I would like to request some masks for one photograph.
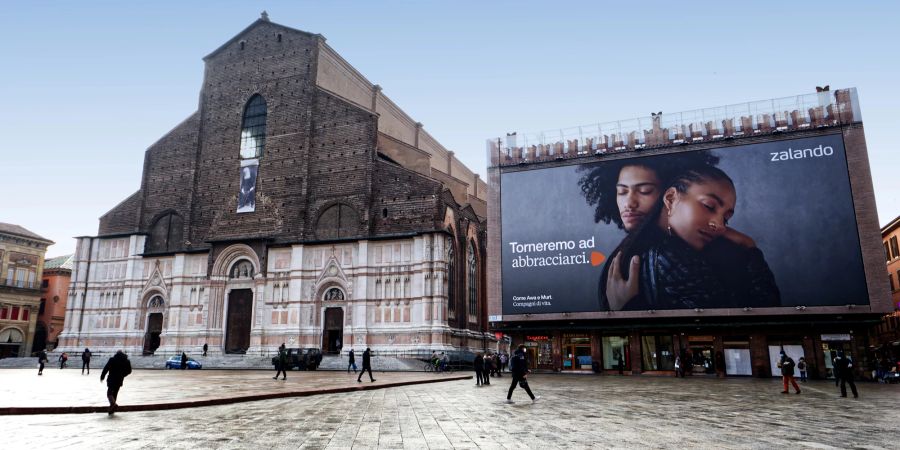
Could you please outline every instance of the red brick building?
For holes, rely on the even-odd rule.
[[[79,238],[64,333],[60,337],[62,348],[108,351],[123,348],[130,352],[195,351],[207,343],[213,354],[270,351],[285,342],[289,347],[317,347],[329,352],[369,347],[382,353],[429,353],[433,350],[475,350],[489,341],[483,292],[486,183],[464,165],[335,51],[322,36],[271,23],[265,15],[204,58],[205,69],[198,110],[147,149],[139,189],[102,217],[97,236]]]
[[[45,260],[42,278],[40,303],[32,351],[38,351],[44,349],[51,350],[58,346],[58,337],[63,328],[73,265],[74,255],[67,255],[53,258]]]

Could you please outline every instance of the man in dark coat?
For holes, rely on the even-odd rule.
[[[789,394],[789,383],[794,387],[796,394],[800,394],[801,391],[794,377],[794,373],[795,364],[794,360],[787,355],[783,350],[780,354],[781,358],[778,367],[781,368],[783,379],[783,389],[782,394]]]
[[[203,348],[202,347],[203,351],[202,356],[206,357],[207,355],[208,348],[208,344],[206,343],[204,343]]]
[[[183,352],[181,356],[181,369],[183,370],[187,369],[188,357],[187,357],[185,352]]]
[[[359,374],[357,382],[362,382],[361,378],[367,370],[371,381],[372,382],[376,381],[373,377],[372,373],[371,364],[371,353],[370,348],[367,347],[362,356],[362,368]]]
[[[132,368],[130,362],[125,354],[119,349],[114,356],[110,358],[104,367],[99,381],[103,382],[106,378],[108,389],[106,394],[110,404],[108,413],[112,415],[118,406],[116,402],[118,393],[123,383],[124,378],[132,372]]]
[[[278,354],[276,362],[276,368],[277,372],[273,379],[277,380],[280,373],[282,376],[282,380],[286,380],[286,370],[288,361],[286,347],[284,343],[278,348]]]
[[[517,385],[523,388],[530,397],[534,403],[541,397],[536,397],[531,391],[526,378],[529,371],[524,345],[519,345],[510,362],[510,370],[512,374],[512,382],[508,391],[507,399],[507,403],[514,403],[511,397]]]
[[[86,374],[85,373],[85,369],[87,369],[87,375],[91,374],[90,373],[90,363],[92,355],[89,349],[85,347],[85,349],[81,356],[83,361],[82,370],[82,375]]]
[[[852,361],[849,357],[845,356],[843,352],[838,352],[837,356],[834,360],[834,368],[835,374],[840,380],[841,397],[847,397],[846,384],[850,385],[854,398],[858,398],[858,392],[853,379],[853,366]]]
[[[483,376],[484,368],[484,357],[482,353],[478,352],[475,357],[473,365],[476,378],[476,386],[480,386],[483,384],[484,374]]]
[[[47,362],[48,358],[47,354],[45,350],[41,350],[38,355],[39,368],[38,375],[42,375],[42,372]]]
[[[349,354],[348,365],[347,372],[349,373],[352,367],[353,372],[356,373],[357,371],[357,367],[355,363],[355,354],[353,349],[350,349]]]

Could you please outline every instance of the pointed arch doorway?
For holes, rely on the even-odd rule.
[[[342,307],[330,307],[325,310],[324,319],[322,349],[324,353],[328,353],[337,354],[341,352],[342,344],[344,315]]]

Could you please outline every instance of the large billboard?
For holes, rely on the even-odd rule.
[[[600,160],[578,165],[522,170],[505,170],[500,179],[503,315],[603,311],[654,311],[659,310],[857,305],[869,304],[842,136],[836,134],[809,138],[765,142],[739,146],[611,160]]]

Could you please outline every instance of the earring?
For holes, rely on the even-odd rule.
[[[667,231],[669,236],[671,237],[673,235],[671,226],[669,225],[667,225]]]

